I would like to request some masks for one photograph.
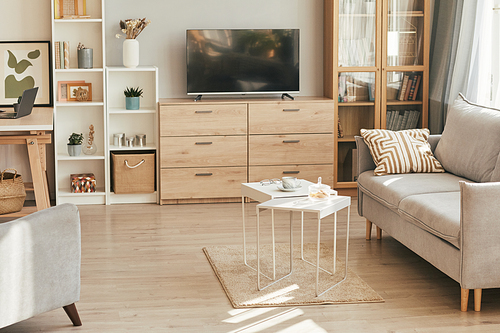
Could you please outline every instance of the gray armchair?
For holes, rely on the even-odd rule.
[[[71,204],[63,204],[59,206],[49,208],[9,222],[0,223],[0,328],[4,327],[54,309],[63,307],[75,326],[80,326],[81,322],[74,303],[79,300],[80,288],[81,238],[79,213],[77,207]]]

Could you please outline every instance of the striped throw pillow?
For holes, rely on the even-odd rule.
[[[361,134],[369,148],[372,156],[376,165],[374,172],[375,175],[380,175],[408,173],[446,172],[439,161],[434,157],[428,142],[429,129],[414,129],[398,131],[394,131],[378,129],[369,130],[361,129]]]

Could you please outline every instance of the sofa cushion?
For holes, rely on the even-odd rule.
[[[498,181],[499,179],[492,179],[492,175],[497,175],[494,177],[500,177],[500,172],[494,172],[496,167],[500,151],[500,110],[490,108],[474,104],[468,101],[460,94],[448,111],[445,127],[440,140],[436,148],[435,155],[447,171],[460,176],[479,182]]]
[[[415,129],[399,131],[392,131],[379,129],[367,130],[362,128],[360,132],[369,148],[372,156],[376,165],[374,172],[375,175],[399,174],[403,173],[422,172],[445,172],[440,163],[434,157],[428,142],[429,129]]]
[[[369,196],[385,205],[387,207],[397,211],[402,199],[412,195],[439,192],[447,192],[460,191],[459,181],[467,180],[449,173],[418,173],[380,176],[375,176],[372,171],[365,171],[358,177],[358,186],[361,191]]]
[[[440,238],[449,242],[460,249],[459,237],[460,229],[460,192],[441,192],[439,193],[432,193],[413,195],[407,197],[401,200],[398,211],[403,218]]]

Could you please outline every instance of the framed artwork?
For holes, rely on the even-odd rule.
[[[22,94],[24,90],[39,87],[35,102],[35,106],[53,106],[52,87],[51,54],[50,41],[0,41],[0,106],[7,107],[13,105]]]
[[[58,101],[66,101],[68,100],[67,95],[68,97],[67,93],[68,89],[67,88],[68,84],[74,84],[72,85],[85,83],[85,81],[81,80],[83,81],[58,81]]]
[[[68,83],[67,86],[67,100],[70,101],[92,101],[92,84],[90,83]],[[83,94],[82,92],[83,89]]]

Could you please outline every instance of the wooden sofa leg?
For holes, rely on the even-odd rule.
[[[481,303],[482,293],[482,289],[474,289],[474,310],[478,312],[481,311]]]
[[[372,222],[367,219],[366,222],[366,240],[371,240],[371,234],[372,226]]]
[[[461,288],[461,310],[462,312],[466,312],[467,311],[469,295],[469,289],[467,289]]]
[[[82,326],[82,325],[75,303],[72,303],[72,304],[62,307],[72,322],[74,326]]]
[[[377,239],[380,240],[382,239],[382,229],[377,226],[376,228],[377,234]]]

